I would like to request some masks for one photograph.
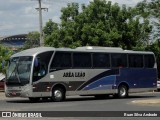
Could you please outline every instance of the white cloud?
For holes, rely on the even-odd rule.
[[[105,0],[108,1],[112,1],[113,5],[115,3],[117,3],[121,5],[126,4],[128,6],[135,6],[137,3],[143,1],[141,0]],[[88,1],[92,1],[94,0],[90,0]]]
[[[16,26],[13,24],[6,24],[4,25],[0,25],[0,31],[5,30],[12,29]]]
[[[35,9],[33,7],[29,6],[25,8],[25,14],[29,14],[33,12]]]
[[[39,22],[38,15],[38,11],[37,11],[34,9],[38,7],[38,1],[36,0],[1,0],[0,9],[0,16],[1,14],[0,21],[0,35],[21,34],[21,32],[26,33],[27,33],[30,31],[38,30],[39,28]],[[60,20],[59,18],[61,14],[60,10],[62,9],[60,8],[67,6],[67,3],[73,2],[82,3],[87,3],[85,2],[89,0],[42,0],[42,7],[44,7],[49,8],[48,12],[44,11],[43,12],[43,25],[45,25],[45,21],[46,22],[50,19],[51,19],[55,22],[60,22]]]
[[[38,11],[35,10],[36,7],[38,7],[38,1],[36,0],[1,0],[0,9],[0,35],[9,35],[16,34],[27,33],[31,31],[38,30],[39,28],[39,22],[38,15]],[[84,3],[88,5],[91,0],[42,0],[42,7],[45,7],[49,8],[48,11],[49,12],[43,11],[43,25],[50,19],[51,19],[55,22],[60,22],[61,8],[67,6],[67,3],[76,2],[80,4]],[[137,4],[135,3],[142,1],[140,0],[110,0],[113,2],[118,2],[119,4],[123,4],[132,5]]]
[[[0,17],[3,13],[3,11],[0,11]]]
[[[54,16],[53,18],[52,16],[52,21],[57,22],[55,23],[60,23],[60,19],[59,16]]]

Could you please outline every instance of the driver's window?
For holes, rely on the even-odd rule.
[[[53,53],[52,51],[48,51],[50,52],[45,52],[38,55],[36,57],[34,61],[33,77],[33,82],[37,81],[45,76],[48,72],[48,68],[49,62]]]

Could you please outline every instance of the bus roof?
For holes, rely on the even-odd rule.
[[[46,47],[39,47],[25,50],[15,54],[10,57],[26,56],[33,56],[43,52],[50,51],[68,51],[72,52],[70,51],[74,52],[72,51],[81,52],[101,52],[116,53],[128,53],[143,54],[155,54],[152,52],[141,51],[125,50],[121,49],[123,48],[115,47],[99,47],[88,46],[84,47],[77,47],[76,49],[66,48],[62,48]]]
[[[47,51],[53,51],[56,49],[52,47],[36,47],[38,48],[33,48],[22,51],[12,55],[11,57],[25,56],[33,56],[39,53],[41,53]]]

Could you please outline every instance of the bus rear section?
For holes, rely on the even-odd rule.
[[[156,75],[157,77],[157,70],[155,69],[144,69],[146,68],[139,69],[141,68],[135,69],[137,68],[133,69],[130,69],[126,68],[128,69],[123,68],[125,69],[120,69],[120,74],[121,75],[117,76],[116,85],[120,87],[123,84],[127,87],[130,93],[139,92],[152,91],[156,90],[157,86],[156,85],[157,79]]]

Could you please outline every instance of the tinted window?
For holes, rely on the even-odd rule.
[[[71,53],[63,52],[56,52],[52,62],[51,65],[51,69],[56,68],[67,68],[72,67],[71,60]]]
[[[143,67],[143,55],[129,55],[129,67],[133,67],[138,68],[136,67],[140,68],[138,67]]]
[[[112,67],[127,67],[127,55],[125,54],[111,54],[111,59]]]
[[[149,68],[153,68],[154,67],[155,59],[154,61],[154,56],[152,55],[146,55],[144,56],[145,62],[145,67]]]
[[[109,54],[99,53],[94,53],[93,56],[93,67],[100,67],[98,68],[106,67],[110,67],[110,63]]]
[[[73,63],[74,67],[79,67],[77,68],[82,67],[91,67],[91,54],[89,53],[74,53],[73,56]]]
[[[36,81],[40,79],[46,75],[48,71],[48,67],[51,57],[53,53],[52,51],[48,51],[50,52],[45,52],[38,55],[36,57],[34,61],[34,65],[33,76],[33,82]]]

